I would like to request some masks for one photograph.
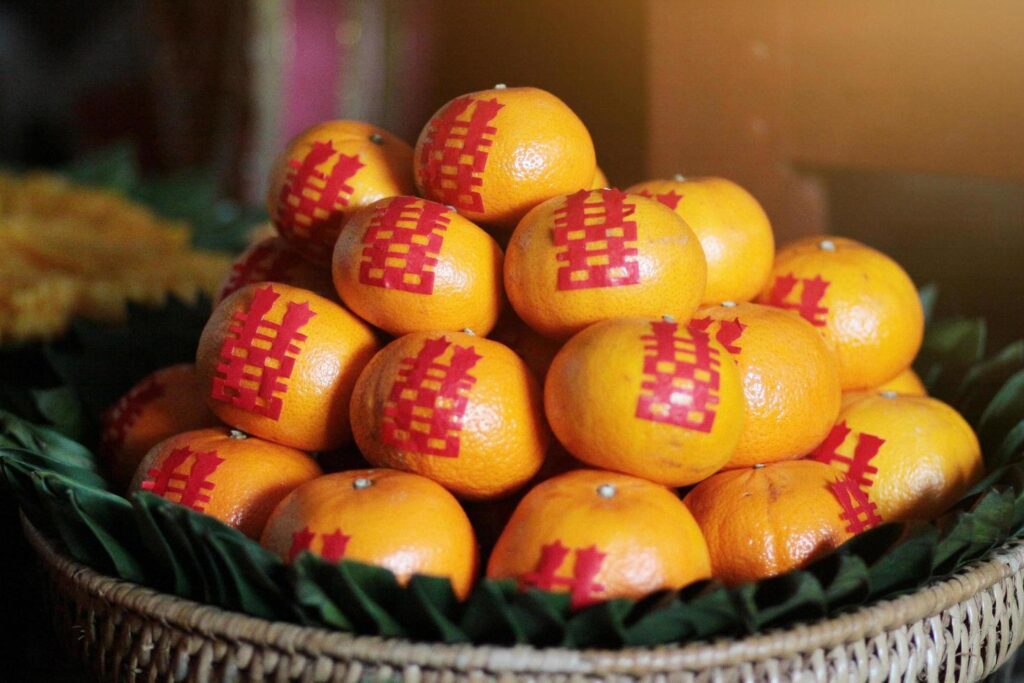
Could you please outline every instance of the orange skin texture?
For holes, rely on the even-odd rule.
[[[839,450],[840,454],[851,455],[857,433],[871,434],[885,440],[870,463],[878,469],[867,492],[883,522],[934,519],[954,503],[985,474],[979,441],[970,426],[953,408],[935,398],[893,395],[865,396],[844,408],[837,421],[844,422],[853,431]],[[831,465],[844,472],[848,470],[848,465],[833,460]]]
[[[181,433],[158,444],[142,460],[129,488],[130,492],[144,490],[142,483],[153,478],[149,474],[150,468],[159,468],[172,451],[186,447],[195,453],[215,452],[223,461],[206,480],[214,486],[206,491],[209,499],[200,511],[236,528],[250,538],[257,539],[275,506],[296,487],[322,475],[320,468],[310,456],[301,451],[253,437],[235,438],[227,428],[214,428]],[[175,471],[187,473],[192,461],[191,457]],[[177,493],[168,493],[161,496],[173,502],[181,502]]]
[[[119,490],[124,490],[129,484],[141,460],[151,448],[168,437],[185,431],[215,426],[220,423],[204,402],[197,378],[194,364],[184,363],[167,367],[150,374],[135,385],[101,417],[101,449],[109,476]],[[144,397],[137,404],[139,409],[127,423],[121,422],[124,427],[121,437],[116,427],[118,415],[123,413],[133,395],[155,385],[159,394],[148,400]]]
[[[707,285],[702,304],[714,304],[727,300],[746,301],[754,299],[765,285],[772,267],[775,248],[773,232],[768,218],[758,201],[742,187],[727,179],[715,177],[696,177],[679,180],[651,180],[628,187],[626,192],[668,196],[681,195],[673,211],[684,219],[700,240],[708,265]]]
[[[558,290],[558,272],[566,262],[557,258],[568,248],[554,244],[556,213],[566,205],[568,197],[556,197],[532,209],[517,226],[507,247],[504,274],[506,292],[515,311],[534,330],[553,339],[564,340],[593,323],[617,317],[669,315],[679,320],[688,320],[696,310],[703,296],[707,277],[707,266],[697,237],[681,218],[657,201],[630,194],[624,204],[636,209],[629,219],[637,223],[637,241],[626,243],[638,252],[634,259],[639,265],[639,282],[615,286]],[[587,201],[599,201],[601,190],[591,191]]]
[[[470,521],[456,499],[439,484],[419,475],[388,469],[364,469],[326,475],[304,484],[293,491],[277,506],[267,523],[260,542],[267,549],[288,562],[294,534],[304,529],[320,534],[340,531],[349,537],[343,558],[382,567],[392,571],[403,586],[415,574],[450,578],[457,597],[465,600],[473,586],[479,562],[477,544]],[[322,542],[318,536],[308,550],[320,556]],[[357,488],[357,479],[372,482],[365,488]]]
[[[710,576],[711,564],[706,543],[693,517],[672,491],[646,480],[621,474],[596,470],[577,470],[547,480],[533,488],[518,505],[489,558],[487,573],[488,578],[512,578],[520,580],[537,569],[543,546],[558,542],[571,549],[595,547],[606,555],[594,580],[605,589],[593,597],[601,600],[616,598],[641,598],[657,590],[679,588]],[[558,576],[572,576],[572,558],[567,558],[557,572]],[[602,496],[597,490],[604,485],[614,486],[611,497]],[[553,590],[566,590],[566,586],[556,585]]]
[[[908,368],[891,380],[871,389],[844,392],[842,398],[842,409],[863,397],[880,394],[887,391],[891,391],[901,395],[912,396],[927,396],[927,389],[919,377],[912,368]]]
[[[490,334],[490,338],[503,344],[511,349],[525,361],[538,380],[542,383],[554,358],[562,344],[537,333],[518,317],[510,307],[506,307],[500,316],[497,324]]]
[[[325,298],[333,299],[336,295],[329,269],[312,263],[288,247],[287,241],[275,235],[254,242],[240,254],[222,283],[214,302],[215,306],[229,295],[246,284],[267,281],[274,281],[312,291]]]
[[[625,318],[597,323],[570,339],[555,357],[545,381],[545,411],[554,434],[573,456],[592,466],[639,476],[664,485],[679,486],[693,484],[715,473],[730,460],[740,440],[744,422],[744,398],[740,372],[729,353],[711,337],[710,346],[718,354],[719,380],[718,401],[710,431],[705,432],[686,426],[640,418],[637,414],[643,383],[648,376],[644,374],[645,340],[651,333],[651,318]],[[693,338],[684,325],[680,325],[675,336],[681,339]],[[690,399],[691,391],[680,387],[678,399]]]
[[[587,189],[600,189],[610,187],[610,184],[608,178],[600,167],[596,167],[593,179]]]
[[[352,217],[336,243],[333,264],[333,278],[339,296],[350,309],[365,320],[395,336],[417,331],[470,329],[485,337],[495,325],[503,304],[502,266],[503,252],[494,239],[483,230],[454,211],[446,210],[442,217],[448,221],[434,268],[433,290],[430,294],[360,283],[360,268],[364,260],[365,238],[376,216],[394,202],[395,197],[378,201]],[[409,209],[418,208],[435,202],[418,199]]]
[[[267,197],[267,209],[271,219],[284,239],[305,257],[319,264],[329,266],[334,243],[347,217],[360,208],[385,197],[414,194],[415,185],[412,175],[412,149],[410,145],[384,129],[362,122],[346,120],[332,120],[314,125],[291,140],[275,162],[270,175]],[[363,165],[347,182],[353,189],[347,197],[347,205],[336,207],[315,218],[317,228],[323,231],[314,237],[296,233],[284,223],[279,204],[282,188],[287,181],[289,162],[302,162],[316,142],[330,142],[337,153],[316,168],[327,175],[338,161],[340,155],[357,156]]]
[[[792,275],[801,280],[819,277],[830,283],[820,303],[829,310],[824,316],[825,326],[818,328],[839,358],[841,384],[844,391],[874,387],[890,380],[910,365],[921,346],[924,328],[923,310],[915,287],[909,276],[895,261],[878,251],[852,240],[836,237],[809,237],[790,244],[779,251],[769,279],[758,301],[770,304],[770,292],[777,277]],[[789,298],[795,302],[800,296],[799,285]],[[835,246],[831,251],[819,246],[828,241]]]
[[[406,335],[392,342],[376,355],[359,377],[352,398],[350,415],[355,440],[367,460],[375,466],[414,472],[433,479],[463,499],[476,500],[497,498],[510,493],[527,483],[541,468],[550,439],[543,415],[540,388],[526,364],[508,348],[497,342],[468,334],[455,332],[420,332]],[[443,338],[450,342],[447,350],[434,361],[448,367],[456,347],[470,347],[480,357],[468,372],[474,380],[469,389],[459,392],[468,399],[459,424],[457,455],[438,455],[389,442],[385,436],[385,422],[395,422],[386,416],[392,388],[401,378],[400,374],[421,351],[427,342]],[[427,431],[427,417],[412,422],[413,431]],[[450,400],[438,396],[431,412],[435,415]]]
[[[751,303],[739,303],[734,306],[712,306],[699,309],[696,319],[709,318],[708,332],[721,335],[724,323],[727,331],[736,329],[734,320],[745,326],[741,335],[731,346],[740,349],[732,354],[741,372],[745,402],[745,419],[739,445],[726,467],[741,467],[802,457],[815,448],[828,434],[839,412],[841,391],[836,357],[812,325],[793,312]]]
[[[692,513],[707,539],[714,577],[728,584],[736,584],[775,576],[805,565],[815,559],[832,551],[852,536],[841,517],[842,507],[828,487],[843,476],[823,463],[803,460],[772,463],[759,467],[727,470],[710,477],[693,488],[683,501]]]
[[[415,149],[416,182],[421,196],[443,203],[455,203],[460,213],[473,221],[509,231],[530,208],[547,199],[589,186],[595,176],[596,162],[592,139],[583,122],[565,103],[551,93],[531,87],[484,90],[464,95],[472,100],[495,101],[503,105],[488,125],[495,129],[487,153],[486,163],[482,172],[475,174],[482,182],[474,188],[480,193],[483,210],[476,210],[468,205],[445,200],[444,182],[428,173],[426,144],[436,119],[451,103],[446,104],[432,117],[421,133]],[[471,114],[468,110],[461,118],[465,119]]]
[[[247,433],[282,444],[309,451],[335,449],[352,439],[346,413],[352,390],[359,373],[378,349],[379,345],[371,328],[339,305],[310,291],[275,283],[259,283],[244,287],[228,297],[214,311],[201,336],[197,351],[197,369],[202,391],[210,408],[222,421]],[[220,375],[221,351],[236,316],[249,309],[257,291],[269,287],[279,295],[264,319],[280,324],[289,303],[308,304],[314,315],[300,330],[307,337],[299,346],[291,376],[283,381],[287,390],[274,393],[282,398],[281,414],[278,419],[214,397],[214,379]]]

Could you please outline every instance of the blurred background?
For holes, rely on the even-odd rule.
[[[157,174],[201,166],[212,169],[223,193],[250,202],[260,202],[267,170],[287,138],[316,121],[334,117],[365,119],[413,141],[429,115],[452,96],[501,83],[544,87],[564,99],[587,123],[595,139],[599,162],[615,185],[674,173],[723,175],[742,183],[764,204],[781,242],[808,233],[833,232],[865,241],[901,260],[918,282],[939,281],[945,301],[961,311],[990,317],[996,338],[1019,337],[1024,330],[1017,314],[1024,287],[1018,264],[1024,253],[1024,5],[1018,0],[860,0],[856,3],[825,0],[279,0],[4,0],[0,9],[0,165],[19,167],[55,166],[115,142],[132,141],[147,173]]]

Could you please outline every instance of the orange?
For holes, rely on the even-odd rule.
[[[579,192],[549,200],[531,210],[516,227],[507,249],[504,272],[506,292],[517,314],[535,330],[549,337],[563,339],[597,321],[616,317],[669,315],[687,321],[702,300],[706,279],[706,263],[698,240],[682,219],[658,202],[612,189]]]
[[[510,307],[505,307],[495,327],[490,334],[490,338],[507,346],[523,359],[539,381],[543,382],[551,363],[562,344],[537,333],[519,318]]]
[[[99,449],[104,458],[108,475],[120,491],[127,487],[141,460],[154,445],[177,433],[217,425],[218,421],[205,404],[193,364],[183,363],[164,368],[144,377],[101,415],[101,437]]]
[[[947,509],[981,478],[984,468],[978,440],[968,423],[952,408],[939,400],[927,397],[902,396],[888,390],[880,394],[861,398],[843,409],[832,432],[809,457],[830,464],[846,474],[866,493],[874,509],[871,515],[873,523],[934,518]]]
[[[336,244],[333,262],[333,276],[337,291],[346,305],[365,320],[394,336],[416,331],[470,329],[484,337],[494,326],[502,305],[502,250],[485,231],[445,206],[415,197],[401,196],[378,201],[352,217]]]
[[[712,304],[727,300],[748,301],[756,297],[764,286],[772,267],[775,245],[770,222],[758,201],[744,189],[730,180],[714,177],[700,177],[688,178],[678,175],[672,180],[650,180],[630,187],[626,191],[657,200],[673,210],[684,219],[700,240],[708,265],[707,286],[702,303]]]
[[[457,597],[467,598],[474,581],[478,563],[477,544],[468,518],[454,497],[440,485],[423,476],[387,469],[365,469],[327,475],[306,483],[292,491],[274,510],[262,534],[261,545],[291,563],[302,551],[309,551],[329,561],[351,560],[386,568],[404,585],[415,574],[450,578]]]
[[[414,194],[415,188],[412,173],[412,147],[384,129],[359,121],[335,120],[314,125],[291,140],[274,164],[268,188],[267,209],[280,235],[306,258],[324,265],[330,264],[334,243],[348,215],[355,210],[385,197]]]
[[[454,207],[468,219],[508,230],[533,206],[550,198],[590,186],[596,167],[594,147],[586,127],[565,103],[550,93],[533,87],[507,88],[500,84],[493,89],[462,95],[444,105],[431,119],[420,134],[415,150],[416,181],[422,196]]]
[[[550,439],[542,415],[540,389],[525,363],[508,348],[496,342],[465,333],[451,332],[418,332],[396,339],[375,356],[358,379],[351,402],[351,421],[356,442],[370,464],[426,475],[465,499],[498,498],[525,484],[540,469]]]
[[[702,308],[690,325],[713,335],[733,356],[741,373],[745,403],[745,418],[739,445],[726,467],[737,467],[802,457],[820,443],[831,429],[839,410],[841,392],[836,358],[814,327],[794,313],[758,304],[727,302],[720,305]]]
[[[516,579],[522,587],[570,593],[572,606],[577,609],[602,600],[617,598],[639,598],[661,589],[676,589],[709,576],[711,567],[706,543],[691,514],[672,491],[637,477],[595,470],[576,470],[548,480],[534,487],[518,505],[489,558],[487,577]]]
[[[902,268],[886,255],[855,241],[837,237],[810,237],[790,244],[779,251],[768,283],[759,297],[758,302],[796,311],[818,328],[839,358],[841,384],[844,390],[870,388],[890,380],[909,366],[919,350],[923,337],[923,310],[914,284]]]
[[[547,374],[544,396],[546,414],[554,434],[572,455],[593,466],[643,477],[664,485],[681,486],[692,484],[714,473],[730,460],[740,440],[744,417],[744,399],[740,372],[730,354],[710,335],[670,319],[630,318],[599,322],[573,337],[557,354]]]
[[[327,298],[334,298],[336,294],[329,269],[312,263],[289,248],[284,240],[275,235],[258,241],[249,246],[233,263],[230,271],[222,283],[214,302],[216,304],[245,285],[265,281],[282,283],[309,290]]]
[[[200,338],[196,361],[200,384],[211,410],[225,423],[259,437],[304,450],[327,450],[336,448],[351,439],[347,418],[348,402],[357,376],[379,347],[372,329],[338,304],[303,289],[275,282],[247,285],[228,297],[215,309]]]
[[[683,501],[692,513],[705,536],[710,554],[714,577],[729,585],[775,576],[805,565],[812,560],[832,551],[853,535],[838,497],[850,486],[837,471],[812,461],[797,460],[723,471],[703,481],[690,491]]]
[[[321,475],[320,469],[314,460],[301,451],[245,435],[240,431],[217,428],[185,432],[165,440],[152,449],[141,462],[130,487],[131,491],[149,491],[171,501],[211,516],[239,530],[250,538],[258,538],[269,516],[277,504],[296,487]]]
[[[922,381],[912,369],[908,368],[891,380],[871,389],[853,390],[844,392],[842,396],[842,409],[863,397],[881,394],[888,391],[894,392],[901,395],[914,396],[927,396],[927,391]]]
[[[596,167],[593,179],[590,184],[586,189],[596,190],[611,187],[607,177],[600,167]]]

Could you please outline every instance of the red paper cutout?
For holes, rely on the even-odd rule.
[[[224,461],[215,451],[203,452],[193,452],[189,446],[171,450],[158,467],[150,468],[147,473],[147,479],[141,483],[141,488],[190,508],[198,512],[203,512],[206,504],[210,501],[209,495],[216,486],[208,479]],[[186,472],[179,471],[191,457],[192,461]]]
[[[637,222],[626,219],[635,213],[635,205],[626,203],[627,194],[617,189],[601,189],[596,197],[589,191],[582,190],[567,197],[565,205],[556,211],[553,238],[554,246],[566,248],[556,254],[556,259],[565,263],[558,269],[557,286],[558,290],[568,290],[610,287],[638,284],[640,280],[638,249],[634,246],[637,239]]]
[[[317,250],[330,256],[342,219],[341,211],[349,205],[349,199],[355,188],[349,182],[364,165],[357,155],[340,154],[334,147],[332,141],[314,141],[302,162],[293,159],[289,160],[285,179],[278,198],[277,207],[277,225],[285,236],[312,242]],[[336,159],[327,173],[317,169],[336,155]]]
[[[273,241],[266,241],[257,245],[242,259],[232,264],[229,278],[222,288],[218,298],[222,300],[242,287],[250,283],[266,281],[281,282],[288,282],[296,263],[292,257],[275,246]]]
[[[809,457],[825,464],[836,462],[843,464],[846,476],[852,480],[861,488],[866,490],[873,485],[872,477],[879,471],[871,463],[885,442],[883,438],[867,433],[857,433],[857,440],[852,457],[838,453],[839,448],[844,444],[851,431],[844,420],[835,425],[829,434]]]
[[[768,296],[768,304],[780,308],[797,311],[802,317],[815,326],[821,327],[827,324],[825,317],[830,309],[820,304],[830,284],[819,275],[812,278],[804,278],[798,279],[792,273],[776,277]],[[798,303],[789,300],[799,282],[801,286],[801,295]]]
[[[379,208],[371,220],[363,240],[364,247],[359,272],[359,282],[367,285],[429,295],[433,292],[435,269],[450,218],[444,215],[448,211],[447,207],[412,197],[396,197],[385,207]]]
[[[640,337],[645,342],[644,375],[636,410],[636,418],[671,424],[695,431],[711,432],[716,414],[714,407],[719,401],[717,393],[720,385],[719,359],[717,350],[710,346],[708,333],[692,328],[687,336],[676,336],[680,324],[674,322],[656,321],[651,323],[652,334]]]
[[[283,396],[287,391],[286,380],[290,378],[306,337],[300,330],[316,315],[310,308],[308,301],[301,303],[289,302],[280,324],[265,319],[280,295],[269,285],[256,290],[249,308],[244,312],[235,312],[221,348],[211,393],[212,398],[274,420],[279,419],[283,405]]]
[[[416,356],[403,359],[398,377],[392,387],[384,411],[382,426],[382,441],[389,445],[407,451],[445,457],[458,457],[463,416],[468,404],[468,395],[477,379],[468,373],[482,357],[471,347],[454,346],[443,336],[436,339],[428,339]],[[440,359],[451,346],[452,350],[450,362],[446,366]]]
[[[100,449],[105,453],[113,453],[122,447],[129,431],[135,423],[147,405],[165,394],[165,388],[151,376],[142,383],[134,387],[122,397],[104,413],[101,419],[103,426]]]
[[[876,504],[870,501],[867,492],[863,489],[852,479],[844,477],[840,480],[829,484],[829,488],[842,508],[840,518],[847,523],[846,530],[852,533],[860,533],[876,526],[883,521],[878,514]]]
[[[733,320],[720,320],[715,338],[728,352],[734,355],[740,354],[742,350],[738,343],[746,327],[738,318]],[[713,320],[707,317],[693,319],[687,326],[692,330],[707,332]]]
[[[645,189],[638,192],[635,194],[649,198],[654,199],[664,205],[673,210],[677,208],[679,202],[683,199],[685,195],[676,193],[674,190],[661,194],[654,194]]]
[[[321,541],[321,549],[320,556],[330,562],[337,562],[343,559],[351,537],[345,534],[338,527],[331,533],[318,533],[311,531],[307,525],[300,530],[293,533],[291,545],[288,552],[287,561],[292,562],[302,551],[310,551],[313,542],[319,534]]]
[[[479,189],[493,139],[497,131],[490,123],[504,105],[495,99],[485,100],[464,96],[453,100],[429,123],[425,140],[421,150],[420,178],[421,184],[432,189],[438,200],[461,209],[479,212],[485,209]]]
[[[608,554],[602,552],[594,545],[584,548],[575,548],[575,559],[571,576],[563,576],[558,574],[571,550],[560,541],[542,546],[540,559],[534,571],[524,574],[521,578],[521,588],[534,587],[549,591],[559,588],[569,588],[571,596],[571,608],[576,609],[595,603],[600,599],[596,596],[604,591],[604,586],[594,581],[601,570],[603,562]]]

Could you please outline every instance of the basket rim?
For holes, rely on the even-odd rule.
[[[182,598],[121,579],[106,576],[64,555],[20,512],[25,537],[46,566],[78,591],[141,618],[203,638],[239,642],[314,657],[325,657],[385,664],[398,668],[409,666],[467,671],[481,669],[497,672],[594,672],[638,674],[729,666],[816,650],[826,651],[857,641],[862,641],[936,616],[1024,570],[1024,539],[1010,539],[949,577],[931,583],[914,592],[861,607],[849,613],[737,638],[720,638],[677,645],[612,649],[574,649],[525,645],[453,644],[362,635],[268,620]]]

